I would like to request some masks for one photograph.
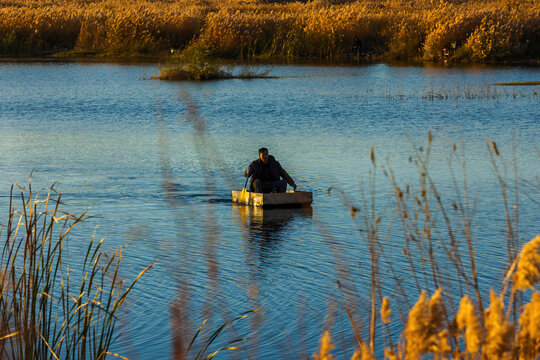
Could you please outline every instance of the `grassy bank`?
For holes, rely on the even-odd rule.
[[[182,50],[188,46],[203,46],[212,50],[213,56],[225,58],[270,58],[289,59],[306,58],[340,60],[355,55],[361,59],[441,60],[446,59],[465,62],[488,62],[526,60],[537,63],[540,56],[540,4],[535,0],[407,1],[380,1],[370,0],[346,1],[276,2],[259,0],[193,1],[67,0],[56,2],[48,0],[0,0],[0,54],[13,56],[44,54],[107,56],[164,56],[174,50]],[[350,49],[356,36],[361,42],[361,49]]]

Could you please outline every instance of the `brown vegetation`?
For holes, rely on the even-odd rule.
[[[409,295],[401,289],[402,281],[394,272],[392,264],[397,258],[385,245],[379,225],[388,214],[384,211],[377,215],[375,198],[363,197],[362,206],[349,206],[362,238],[368,244],[371,255],[371,309],[380,309],[380,316],[372,311],[369,320],[371,329],[377,326],[388,329],[388,324],[399,319],[391,314],[396,310],[402,323],[398,325],[402,332],[398,339],[389,334],[372,341],[378,334],[371,330],[367,335],[370,345],[356,332],[355,323],[361,324],[363,319],[349,317],[357,338],[357,350],[351,359],[370,359],[382,351],[388,359],[417,359],[424,358],[451,359],[537,359],[540,355],[540,294],[537,289],[540,282],[540,234],[523,246],[518,252],[519,207],[510,208],[509,203],[519,203],[518,173],[511,176],[501,171],[509,165],[493,140],[487,143],[491,159],[501,190],[507,222],[506,237],[508,261],[508,269],[499,294],[490,289],[489,307],[484,305],[484,296],[478,276],[475,251],[476,242],[472,232],[475,206],[469,198],[463,144],[460,151],[456,144],[451,144],[449,162],[457,199],[449,205],[431,177],[429,167],[433,137],[429,133],[427,144],[419,147],[412,161],[418,169],[419,180],[417,184],[403,184],[395,178],[391,169],[381,168],[392,184],[395,202],[389,206],[396,212],[403,229],[403,255],[409,262],[408,276],[414,279],[419,297],[413,306]],[[334,346],[329,333],[324,333],[318,358],[331,359]],[[390,298],[384,296],[383,283],[391,273],[395,277],[396,289]],[[373,147],[370,156],[373,167],[368,183],[371,189],[375,182],[377,165]],[[463,166],[461,177],[454,173],[454,159]],[[431,297],[426,296],[425,288],[436,289]],[[453,275],[458,279],[457,287],[450,280]],[[383,267],[389,275],[380,275]],[[345,304],[346,310],[354,304]]]
[[[215,56],[235,58],[256,57],[343,59],[351,55],[351,45],[355,36],[362,41],[361,58],[402,59],[453,59],[467,61],[490,61],[520,59],[537,60],[540,56],[540,4],[533,0],[515,0],[433,1],[429,0],[401,1],[370,0],[342,1],[319,0],[308,2],[272,2],[260,0],[151,1],[119,0],[67,0],[56,2],[45,0],[0,0],[0,53],[11,55],[45,53],[106,55],[163,55],[174,49],[183,49],[188,45],[209,47]]]
[[[509,321],[509,316],[512,311],[511,304],[504,308],[503,295],[499,296],[492,290],[490,295],[491,305],[482,312],[467,294],[462,298],[457,315],[450,325],[445,327],[443,302],[441,298],[442,291],[440,287],[431,298],[426,298],[424,290],[409,313],[401,343],[394,348],[390,347],[385,350],[386,357],[390,359],[418,359],[425,355],[431,355],[439,359],[537,359],[540,355],[540,292],[534,292],[528,303],[521,307],[518,323],[514,324]],[[540,234],[523,247],[514,276],[514,290],[530,287],[534,289],[533,285],[540,283]],[[331,350],[335,347],[327,330],[321,339],[319,354],[314,354],[314,359],[332,359]],[[371,359],[372,356],[363,342],[359,340],[358,349],[350,359]],[[527,278],[529,282],[524,287],[522,278]],[[388,302],[383,300],[383,308],[388,306]]]

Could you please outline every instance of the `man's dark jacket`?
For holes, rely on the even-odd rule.
[[[282,168],[279,162],[275,160],[274,156],[270,155],[268,157],[268,164],[270,171],[271,181],[279,181],[283,177],[291,187],[294,185],[294,182],[287,172]],[[253,161],[250,165],[251,173],[252,175],[250,180],[250,184],[252,184],[254,180],[262,178],[263,168],[264,165],[261,159],[258,159]]]

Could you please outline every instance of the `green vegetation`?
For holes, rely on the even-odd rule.
[[[254,0],[156,1],[116,0],[67,0],[60,2],[45,0],[0,0],[0,54],[8,55],[60,54],[64,56],[77,56],[81,55],[119,57],[139,56],[164,58],[173,48],[181,51],[190,46],[202,46],[212,49],[215,56],[222,58],[293,59],[306,58],[339,61],[353,57],[359,61],[377,60],[449,60],[463,62],[496,62],[527,61],[537,64],[540,57],[540,5],[535,0],[445,0],[441,1],[421,0],[416,1],[384,0],[318,0],[306,2]],[[350,49],[356,36],[363,43],[360,51]]]
[[[160,71],[159,75],[153,76],[154,79],[167,80],[193,80],[198,81],[239,78],[244,79],[267,78],[272,78],[268,74],[270,69],[258,73],[250,70],[247,66],[239,73],[235,74],[231,69],[219,64],[213,59],[211,50],[207,48],[198,46],[199,47],[190,47],[184,51],[172,57],[166,65],[162,65]]]
[[[80,263],[69,262],[66,247],[69,235],[77,224],[84,220],[86,212],[78,216],[63,211],[59,195],[52,188],[45,194],[33,193],[30,183],[26,188],[12,187],[8,221],[2,229],[3,250],[0,259],[0,358],[15,359],[85,359],[105,359],[110,353],[109,348],[117,337],[114,330],[121,309],[134,285],[152,265],[142,270],[132,283],[126,283],[120,276],[121,249],[108,257],[101,250],[102,241],[95,241],[93,236],[87,245],[85,255]],[[20,188],[19,195],[12,190]],[[20,200],[20,206],[15,205]]]

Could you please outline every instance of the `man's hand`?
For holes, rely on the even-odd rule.
[[[297,185],[295,184],[292,185],[294,191],[296,191]]]

